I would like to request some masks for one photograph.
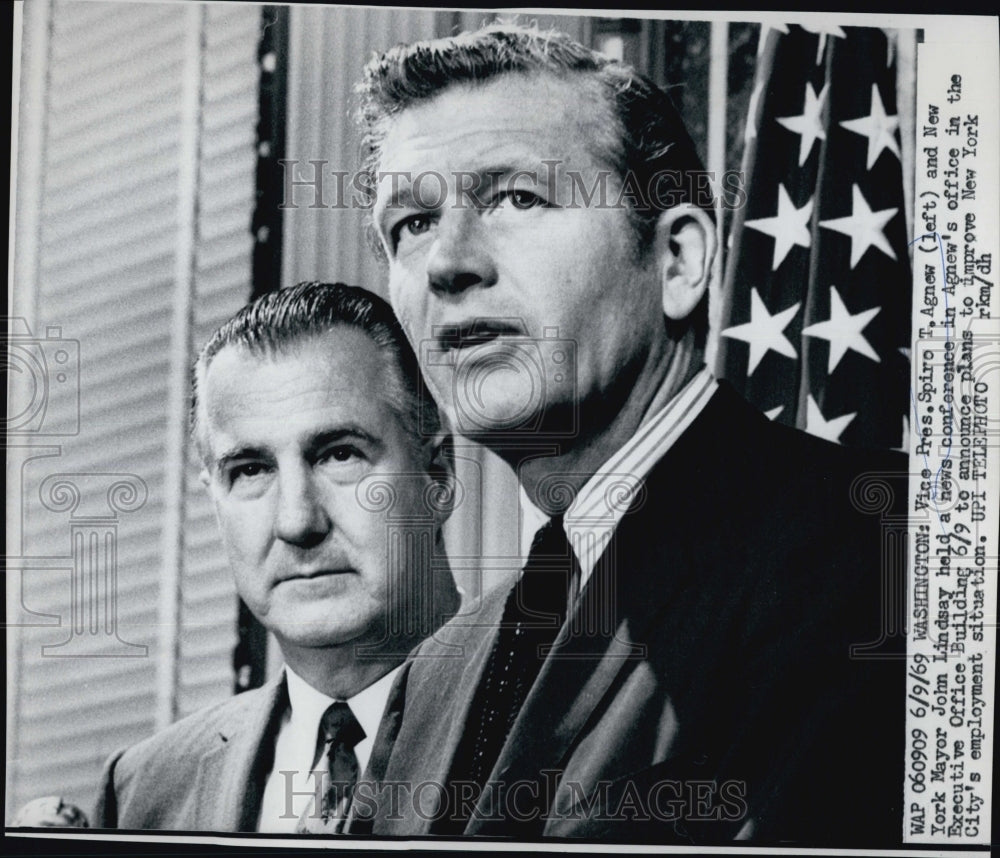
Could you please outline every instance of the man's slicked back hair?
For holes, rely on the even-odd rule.
[[[632,67],[586,47],[561,32],[513,23],[497,23],[455,36],[397,46],[369,61],[357,90],[360,97],[358,119],[362,132],[362,192],[370,205],[374,200],[383,141],[395,117],[410,106],[438,95],[454,84],[477,84],[511,74],[548,74],[561,79],[594,82],[604,93],[618,128],[610,128],[606,140],[594,140],[594,153],[640,194],[627,194],[629,216],[635,230],[640,253],[651,247],[660,213],[684,202],[698,205],[714,220],[711,196],[692,176],[705,172],[701,160],[681,118],[667,93]],[[693,325],[702,340],[707,327],[707,297],[683,326]]]
[[[390,306],[380,297],[364,289],[339,283],[305,282],[267,294],[246,305],[216,330],[199,355],[193,372],[190,427],[203,461],[208,451],[201,422],[199,394],[212,361],[224,348],[239,348],[252,356],[271,357],[290,352],[303,341],[336,333],[338,328],[353,328],[364,332],[379,348],[385,361],[385,381],[388,388],[380,393],[400,417],[406,430],[418,441],[433,437],[441,428],[441,418],[436,404],[423,384],[416,356]]]

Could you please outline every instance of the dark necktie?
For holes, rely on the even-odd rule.
[[[300,818],[296,828],[299,833],[342,833],[359,773],[359,767],[354,747],[365,738],[365,732],[345,702],[338,701],[329,706],[320,721],[320,732],[325,738],[325,754],[329,775],[329,784],[323,794],[320,807],[309,806]]]
[[[535,537],[521,578],[508,595],[499,632],[471,706],[463,738],[457,751],[450,780],[469,780],[482,787],[496,762],[513,724],[566,617],[568,596],[579,574],[579,566],[564,532],[562,516],[555,516],[540,529]],[[464,826],[464,819],[453,818],[451,822],[460,830]]]

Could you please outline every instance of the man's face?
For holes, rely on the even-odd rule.
[[[478,419],[484,436],[546,410],[565,422],[568,410],[596,405],[610,410],[664,343],[663,309],[654,260],[640,256],[625,205],[617,205],[622,182],[596,151],[613,133],[611,108],[591,87],[546,76],[509,75],[480,85],[456,85],[403,111],[391,125],[384,143],[374,217],[390,261],[389,297],[421,360],[426,376],[460,432],[476,436]],[[574,366],[553,364],[554,340],[569,341]]]
[[[382,640],[387,613],[397,618],[430,607],[431,570],[402,566],[390,559],[389,515],[429,521],[423,492],[430,479],[419,447],[380,393],[386,389],[386,370],[379,348],[362,332],[342,325],[324,335],[303,340],[286,353],[269,356],[254,355],[241,348],[227,347],[217,354],[204,377],[201,415],[208,460],[206,477],[239,594],[262,624],[275,633],[282,646],[320,647]],[[395,503],[387,513],[383,501],[395,495]]]

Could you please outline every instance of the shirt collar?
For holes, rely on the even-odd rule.
[[[354,747],[361,771],[366,767],[389,695],[392,684],[402,665],[401,664],[358,693],[345,701],[365,733],[365,738]],[[290,711],[290,726],[297,731],[302,731],[302,735],[318,736],[320,722],[325,711],[336,699],[323,694],[298,675],[286,664],[285,671]]]
[[[690,379],[680,391],[659,408],[654,398],[651,416],[644,420],[632,437],[613,455],[609,458],[579,490],[564,516],[564,528],[581,568],[581,585],[588,579],[618,524],[632,503],[646,476],[702,411],[718,387],[718,383],[706,365]],[[521,538],[522,558],[526,559],[534,535],[549,517],[532,503],[522,487],[521,494],[522,523]]]

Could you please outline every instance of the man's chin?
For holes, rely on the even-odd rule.
[[[360,637],[360,633],[356,631],[348,631],[343,629],[306,631],[299,629],[287,634],[276,634],[280,642],[302,649],[327,649],[348,647]]]
[[[447,408],[453,430],[467,437],[478,437],[527,431],[538,426],[541,404],[533,391],[471,390],[468,395],[456,396]]]
[[[365,640],[373,634],[370,625],[363,624],[356,615],[339,617],[334,611],[329,611],[324,615],[317,615],[314,605],[312,610],[305,606],[280,623],[271,622],[264,624],[273,632],[280,643],[304,649],[324,649],[348,647],[357,642]]]
[[[449,404],[446,409],[453,430],[464,437],[490,446],[492,442],[502,442],[508,439],[566,441],[576,437],[580,430],[577,414],[579,409],[573,404],[531,402],[523,396],[514,397],[485,396],[477,400],[461,400]]]

